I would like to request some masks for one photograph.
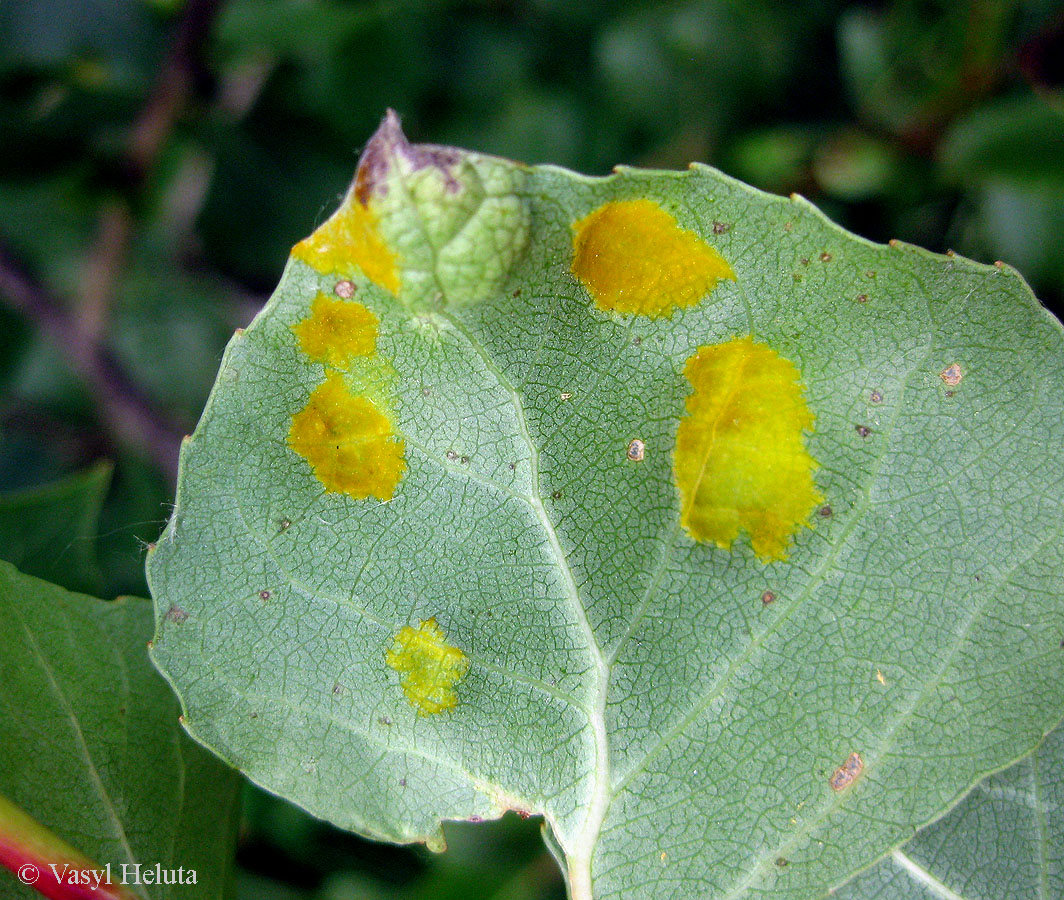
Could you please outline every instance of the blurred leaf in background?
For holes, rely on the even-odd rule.
[[[290,248],[330,214],[353,172],[358,152],[388,106],[399,110],[410,137],[604,174],[616,163],[676,168],[701,160],[774,193],[802,192],[843,225],[874,240],[898,239],[1017,266],[1050,308],[1064,308],[1064,13],[1056,0],[896,0],[889,2],[734,0],[438,0],[17,0],[0,6],[0,504],[72,502],[55,579],[109,595],[144,592],[142,546],[156,537],[168,513],[178,440],[195,425],[229,334],[249,321],[278,280]],[[561,896],[561,886],[533,822],[453,827],[448,856],[371,845],[310,820],[299,811],[250,788],[242,847],[243,897]],[[4,538],[0,557],[30,556],[29,531]],[[513,860],[498,878],[485,860]]]

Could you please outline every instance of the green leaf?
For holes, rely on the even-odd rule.
[[[146,898],[219,898],[225,894],[232,862],[239,797],[239,778],[180,732],[177,705],[165,682],[152,670],[144,647],[151,633],[151,607],[146,601],[129,597],[110,603],[78,595],[22,574],[6,563],[0,563],[0,788],[0,794],[54,836],[44,845],[58,848],[60,840],[101,865],[111,864],[113,880],[122,879],[122,865],[185,871],[183,885],[135,884],[133,870],[126,870],[128,889]],[[0,870],[0,891],[5,897],[30,898],[39,895]],[[24,830],[0,835],[1,845],[35,836]],[[44,878],[49,858],[36,860]],[[189,870],[196,871],[196,886],[189,884]]]
[[[16,565],[24,572],[56,583],[71,590],[100,590],[101,574],[97,563],[96,542],[99,515],[111,480],[112,464],[104,459],[86,470],[45,486],[0,494],[0,558]]]
[[[1064,112],[1033,94],[1004,99],[978,108],[955,124],[943,144],[941,154],[944,170],[955,179],[966,183],[992,181],[1034,190],[1050,190],[1058,194],[1064,189]]]
[[[867,866],[940,814],[982,777],[1029,752],[1064,711],[1062,560],[1064,353],[1061,331],[1013,270],[855,239],[803,202],[764,195],[699,165],[682,174],[624,169],[604,180],[437,147],[408,145],[391,116],[371,142],[343,207],[295,251],[275,296],[250,328],[231,342],[201,424],[184,448],[175,514],[147,563],[158,619],[153,658],[184,699],[189,731],[256,781],[326,819],[376,838],[441,845],[440,819],[492,817],[511,807],[544,816],[575,897],[814,897]]]
[[[1064,728],[1053,731],[1035,752],[1009,768],[982,781],[957,807],[878,864],[832,894],[838,900],[968,900],[1006,895],[1012,900],[1043,900],[1064,894]]]

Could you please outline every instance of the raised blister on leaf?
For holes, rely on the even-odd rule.
[[[293,327],[301,348],[311,359],[339,368],[344,367],[353,357],[370,355],[375,353],[378,323],[376,316],[361,303],[336,299],[319,292],[312,303],[310,315]]]
[[[814,418],[804,399],[798,371],[792,363],[767,346],[745,337],[701,348],[686,363],[684,373],[693,388],[678,429],[673,472],[681,497],[681,523],[693,539],[729,549],[741,530],[749,534],[753,550],[763,560],[785,558],[790,540],[822,500],[812,477],[817,464],[804,447],[804,432],[812,430]]]
[[[574,224],[572,272],[585,286],[598,308],[609,311],[658,317],[671,315],[675,309],[692,306],[713,290],[718,281],[735,277],[727,261],[714,249],[693,232],[680,228],[675,218],[649,199],[608,202]]]
[[[397,116],[391,111],[365,148],[352,186],[336,214],[292,252],[320,272],[345,273],[356,270],[397,296],[406,307],[421,309],[461,305],[486,299],[502,290],[515,264],[526,251],[530,233],[530,211],[524,191],[528,168],[505,159],[435,145],[411,144],[403,133]]]
[[[305,407],[293,417],[288,439],[289,446],[310,464],[315,475],[328,491],[347,494],[357,499],[365,499],[372,495],[381,500],[390,500],[405,468],[403,440],[396,435],[391,421],[370,398],[352,394],[340,374],[331,373],[311,395]]]
[[[456,706],[458,701],[454,688],[468,670],[469,660],[459,648],[448,645],[436,619],[432,617],[421,622],[417,629],[407,625],[400,630],[386,656],[387,665],[402,675],[401,686],[408,701],[423,715],[438,713]]]

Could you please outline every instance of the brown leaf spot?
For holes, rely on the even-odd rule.
[[[870,397],[870,401],[874,404],[878,404],[883,401],[883,397],[882,393],[878,390],[872,390]]]
[[[560,401],[567,401],[571,399],[573,393],[567,392],[560,392]]]
[[[963,373],[959,364],[954,362],[941,372],[939,376],[945,383],[951,387],[957,386],[961,381],[963,377]]]
[[[349,280],[341,280],[334,285],[334,293],[339,297],[343,299],[351,299],[354,295],[357,289],[355,284]]]
[[[830,505],[825,505],[819,508],[818,513],[819,517],[824,518],[830,518],[833,513],[832,509]]]
[[[819,258],[821,262],[828,262],[832,260],[832,256],[829,252],[825,251],[820,254]]]
[[[263,590],[259,592],[259,596],[260,600],[264,601],[268,601],[272,597],[270,590]]]
[[[631,440],[628,446],[626,455],[628,460],[636,462],[643,461],[645,454],[645,443],[641,440],[636,438]]]
[[[869,298],[867,294],[862,293],[855,298],[858,303],[864,304],[868,302]]]
[[[712,230],[713,234],[718,235],[726,234],[730,229],[730,224],[717,221],[713,222]]]
[[[840,767],[836,769],[829,780],[830,787],[835,791],[840,791],[850,786],[863,771],[864,763],[859,753],[853,752]]]
[[[781,868],[788,865],[788,860],[783,857],[778,857],[775,861],[775,865]]]
[[[856,425],[855,429],[861,438],[866,438],[872,433],[870,428],[864,425]]]
[[[176,624],[181,624],[188,620],[189,614],[182,608],[176,605],[172,605],[166,614],[165,618],[170,621]]]
[[[761,601],[764,607],[773,603],[777,598],[775,593],[770,590],[765,590],[761,596]]]

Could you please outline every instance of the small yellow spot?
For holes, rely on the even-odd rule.
[[[940,373],[940,377],[946,385],[953,387],[957,386],[961,381],[963,377],[963,373],[961,367],[958,363],[953,363]]]
[[[323,274],[348,274],[360,271],[371,281],[395,295],[401,286],[396,256],[380,235],[377,217],[373,210],[353,196],[349,196],[335,213],[309,237],[295,245],[291,255]]]
[[[876,678],[879,683],[884,686],[886,685],[886,681],[885,677],[881,671],[878,668],[876,671]]]
[[[654,202],[641,199],[607,203],[574,224],[572,272],[586,287],[598,308],[626,314],[639,314],[651,317],[670,316],[675,309],[695,305],[722,279],[735,279],[734,273],[722,256],[694,233],[680,228],[673,217]]]
[[[289,447],[310,463],[315,475],[328,491],[347,494],[359,500],[373,495],[382,501],[391,499],[404,470],[404,442],[396,436],[391,422],[369,398],[351,394],[339,373],[332,373],[311,395],[305,408],[293,417],[288,439]]]
[[[335,299],[319,292],[313,301],[310,315],[292,327],[304,352],[312,359],[339,368],[345,367],[352,357],[369,355],[375,352],[378,322],[376,316],[360,303]]]
[[[814,484],[813,473],[817,465],[804,446],[803,433],[812,430],[814,418],[805,401],[795,366],[766,345],[746,337],[702,348],[686,362],[684,373],[694,390],[686,403],[687,415],[680,420],[674,457],[674,475],[681,497],[681,523],[692,538],[728,549],[743,528],[750,536],[752,548],[762,561],[785,558],[790,540],[823,499]]]
[[[386,665],[402,675],[401,686],[406,697],[421,715],[430,715],[455,707],[459,701],[453,687],[465,676],[470,661],[461,650],[446,643],[445,637],[434,617],[421,622],[417,629],[406,625],[399,631],[386,655]]]

